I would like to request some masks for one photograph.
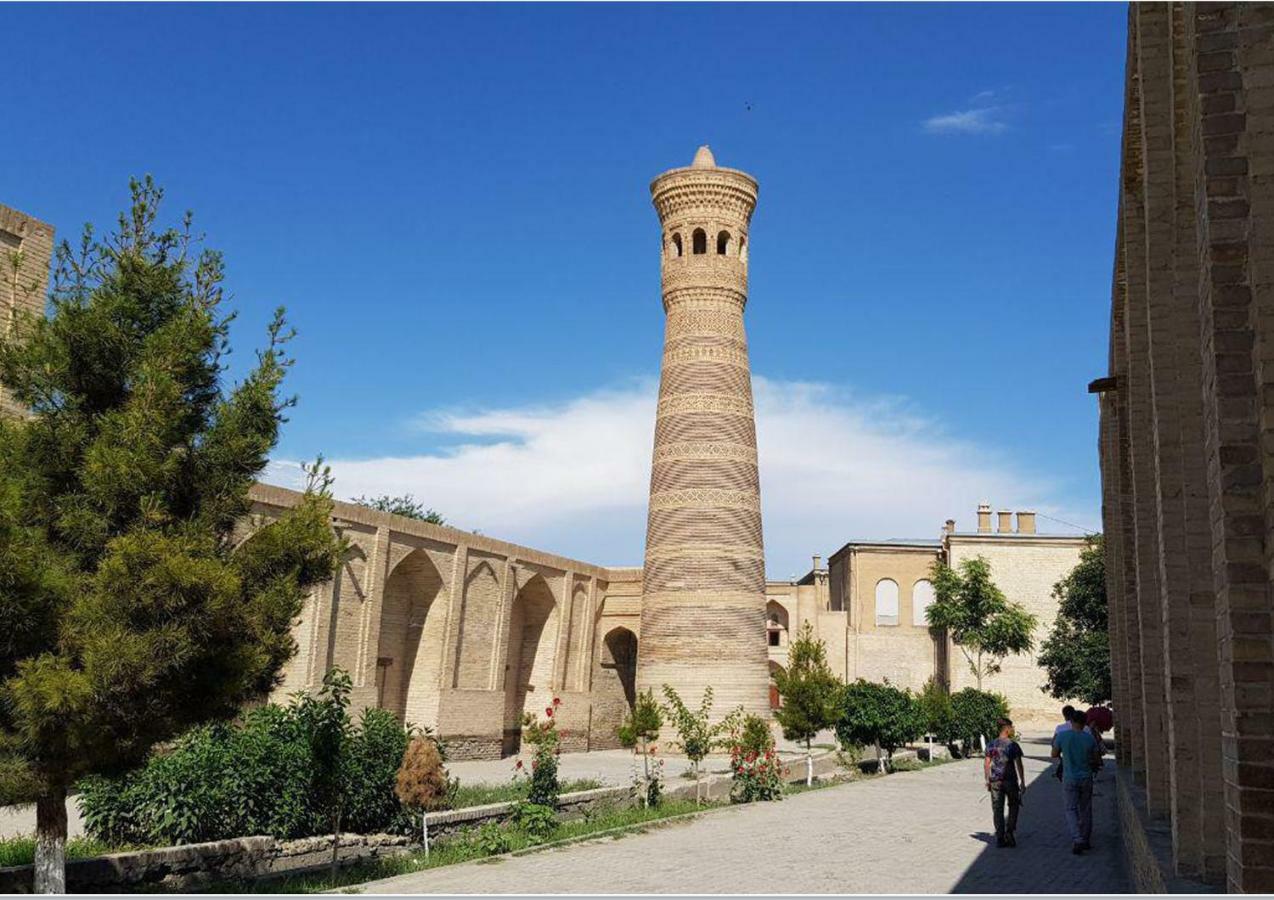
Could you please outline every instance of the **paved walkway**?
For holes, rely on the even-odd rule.
[[[1019,823],[1017,849],[994,848],[989,799],[982,782],[981,761],[971,760],[793,796],[781,802],[738,807],[614,840],[607,839],[515,857],[465,864],[364,884],[367,893],[707,893],[868,892],[1086,893],[1127,891],[1121,860],[1112,776],[1106,772],[1099,781],[1094,802],[1094,851],[1082,856],[1070,855],[1060,787],[1048,772],[1048,744],[1041,738],[1024,742],[1029,787]]]

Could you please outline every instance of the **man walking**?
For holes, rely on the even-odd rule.
[[[1072,706],[1068,704],[1062,707],[1063,722],[1057,725],[1053,734],[1052,743],[1052,747],[1056,750],[1057,742],[1057,738],[1063,733],[1070,730],[1070,719],[1076,709]],[[1054,776],[1060,781],[1062,778],[1062,770],[1063,766],[1060,759],[1054,769]]]
[[[1070,729],[1059,733],[1055,739],[1051,754],[1053,758],[1061,758],[1063,766],[1063,784],[1067,819],[1072,841],[1072,853],[1079,854],[1091,848],[1093,771],[1101,764],[1095,739],[1085,730],[1086,716],[1083,711],[1073,711],[1070,720]]]
[[[987,746],[984,763],[984,773],[987,788],[991,795],[997,847],[1016,847],[1015,831],[1025,783],[1023,764],[1023,752],[1013,737],[1013,723],[1007,718],[1000,718],[997,723],[1000,735]],[[1006,801],[1008,806],[1007,823],[1005,817],[1005,807]]]

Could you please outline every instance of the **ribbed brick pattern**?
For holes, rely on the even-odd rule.
[[[653,458],[638,673],[639,688],[673,685],[690,704],[697,701],[708,684],[714,688],[718,717],[737,705],[761,714],[768,711],[768,668],[764,634],[765,585],[755,430],[743,311],[746,301],[747,231],[756,196],[756,183],[744,173],[700,163],[665,173],[652,184],[653,201],[664,229],[663,300],[667,315]]]

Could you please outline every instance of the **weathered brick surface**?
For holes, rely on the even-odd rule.
[[[16,333],[34,318],[43,315],[54,242],[54,230],[52,226],[0,203],[0,330],[6,337]],[[0,414],[20,414],[23,408],[0,387]]]
[[[1274,883],[1274,644],[1270,590],[1274,488],[1274,262],[1274,5],[1214,4],[1132,5],[1119,225],[1112,310],[1111,360],[1116,390],[1102,399],[1103,507],[1107,534],[1115,698],[1120,710],[1121,761],[1143,770],[1150,814],[1168,818],[1176,874],[1226,881],[1231,890],[1268,890]]]

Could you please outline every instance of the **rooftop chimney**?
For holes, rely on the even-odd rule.
[[[1020,534],[1036,534],[1035,511],[1019,511],[1017,514],[1017,532]]]
[[[997,529],[998,533],[1012,533],[1012,512],[1007,510],[1001,510],[997,512],[998,523],[997,521]]]
[[[813,555],[812,559],[813,563],[812,568],[814,572],[819,572],[821,565],[821,555]]]
[[[956,523],[954,519],[948,519],[945,523],[945,527],[944,529],[946,534],[950,535],[955,533],[955,527]]]
[[[991,508],[989,503],[983,503],[978,505],[977,514],[977,533],[991,533]]]

